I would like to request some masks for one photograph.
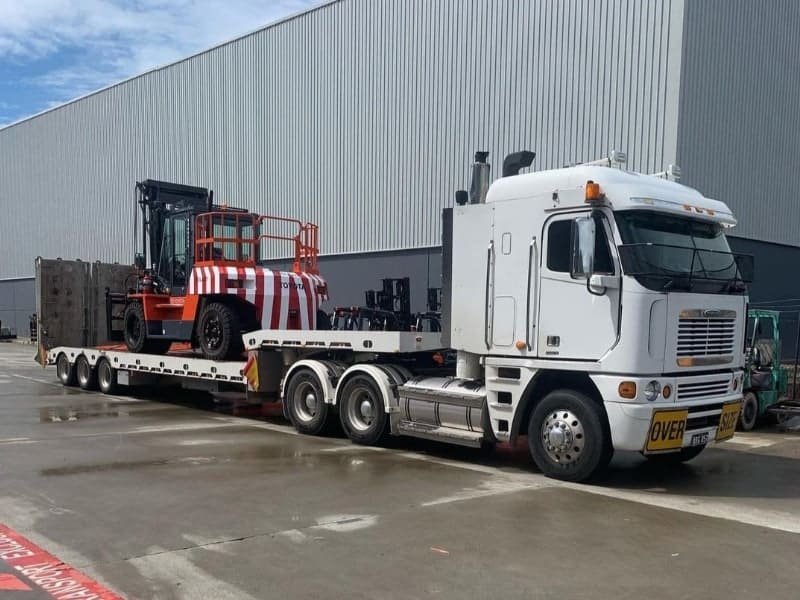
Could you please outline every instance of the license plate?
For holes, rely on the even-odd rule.
[[[741,400],[723,405],[720,416],[720,420],[715,440],[719,442],[733,437],[741,406]]]
[[[698,446],[707,444],[709,437],[709,432],[703,432],[705,433],[693,434],[690,441],[690,446]]]
[[[674,450],[682,447],[688,413],[688,409],[680,410],[667,410],[654,412],[652,417],[647,439],[646,450],[651,451]]]

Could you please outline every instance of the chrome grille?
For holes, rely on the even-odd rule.
[[[734,354],[736,324],[735,313],[732,317],[718,318],[713,318],[697,316],[682,316],[679,320],[677,343],[677,357],[698,357],[729,356]]]
[[[695,400],[723,396],[728,393],[730,379],[728,378],[709,381],[679,383],[677,387],[677,400]]]

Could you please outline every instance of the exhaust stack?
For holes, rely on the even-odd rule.
[[[507,155],[503,163],[503,168],[502,177],[505,177],[517,175],[521,169],[529,167],[532,163],[535,157],[535,152],[524,150]]]
[[[485,203],[489,185],[490,165],[486,162],[488,157],[488,151],[477,151],[475,154],[475,162],[472,166],[472,179],[470,187],[469,196],[470,204],[480,204]]]

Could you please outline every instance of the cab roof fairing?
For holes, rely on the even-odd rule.
[[[549,196],[553,192],[580,192],[581,198],[587,181],[598,183],[604,196],[602,204],[616,211],[631,210],[650,210],[691,217],[718,223],[726,228],[735,226],[737,222],[728,206],[723,202],[706,197],[693,188],[659,177],[609,167],[577,165],[578,166],[534,172],[497,179],[491,184],[486,199],[487,203],[518,199]]]

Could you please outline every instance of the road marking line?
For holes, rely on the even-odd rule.
[[[738,436],[723,442],[722,446],[718,447],[724,449],[724,444],[734,444],[746,446],[754,449],[772,446],[778,443],[774,440],[761,437],[744,437]]]
[[[86,575],[55,557],[11,529],[0,524],[0,559],[19,575],[4,575],[0,582],[0,589],[21,591],[21,590],[32,591],[30,584],[48,596],[54,598],[95,598],[99,600],[122,600],[122,598]],[[18,576],[26,578],[14,581]]]
[[[13,377],[34,382],[42,384],[54,386],[58,387],[62,387],[62,384],[54,381],[48,380],[27,376],[16,374],[12,374],[12,378]]]

